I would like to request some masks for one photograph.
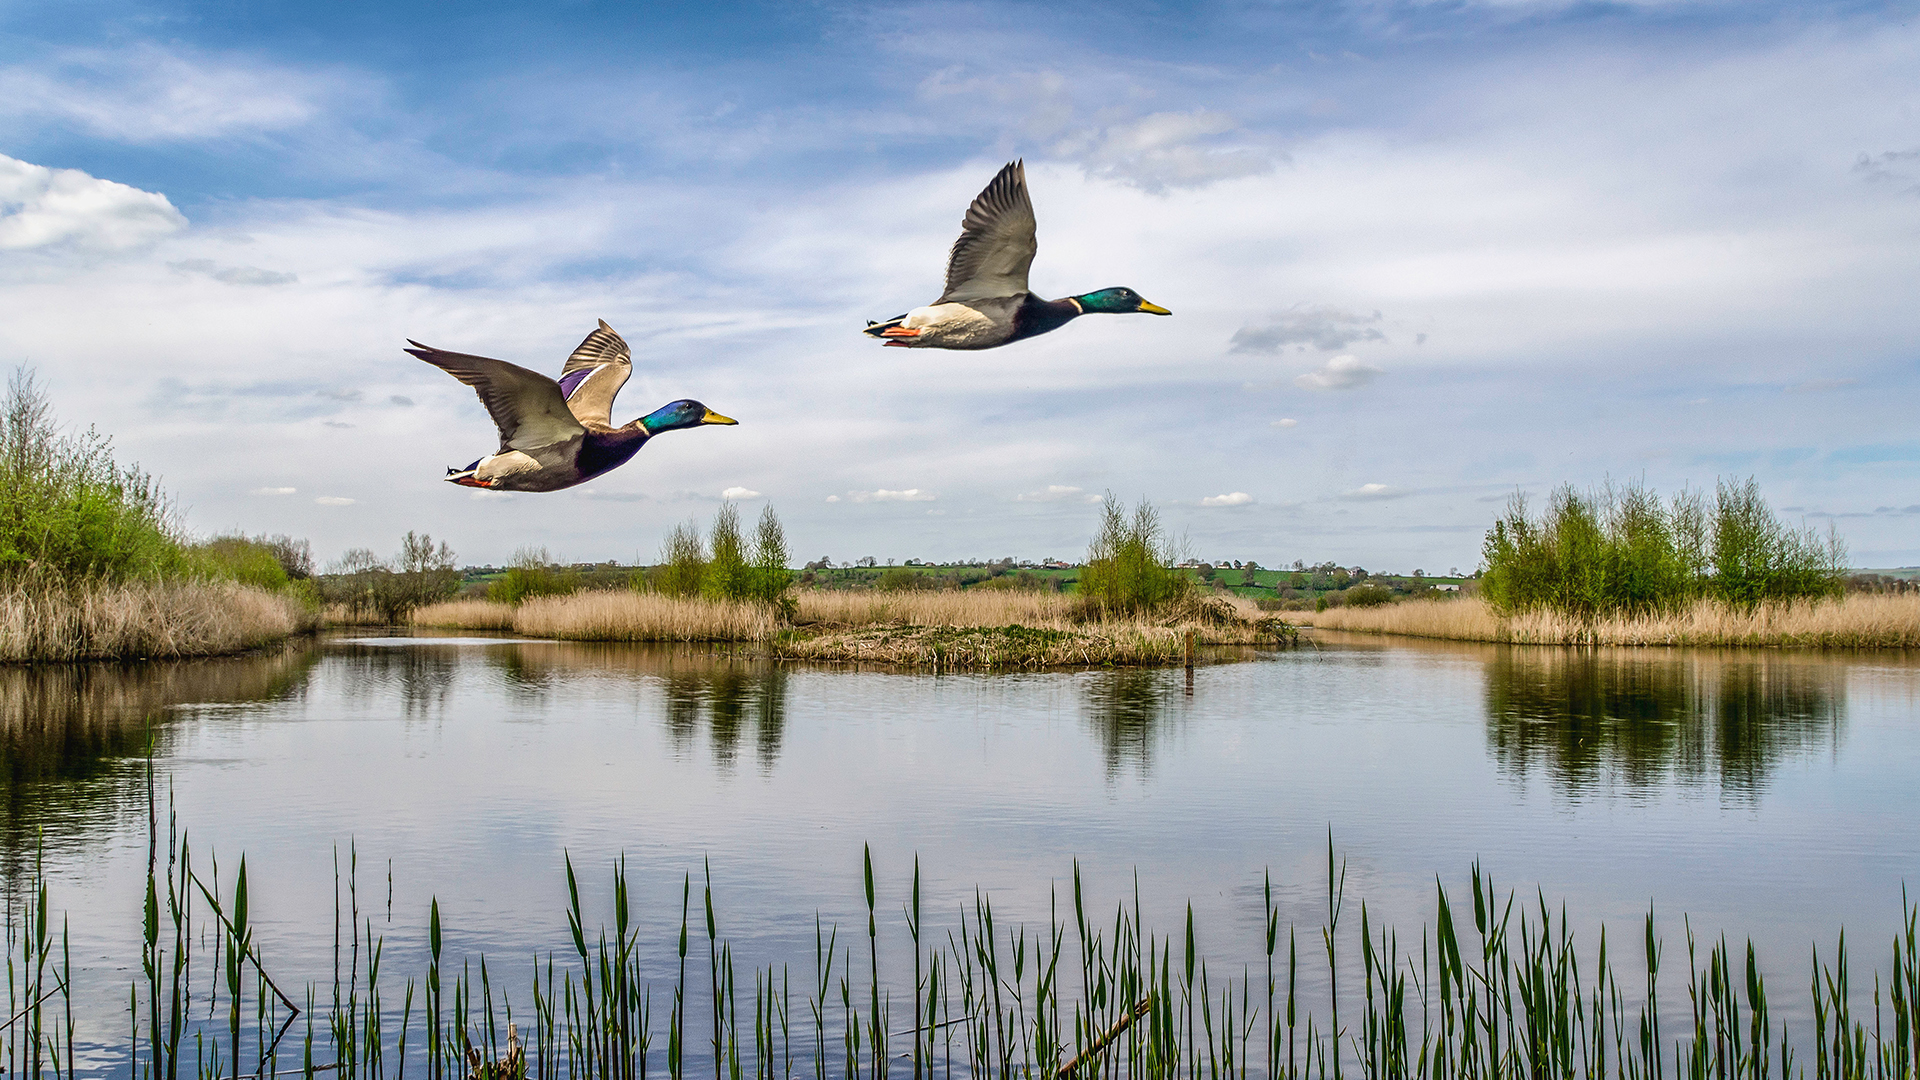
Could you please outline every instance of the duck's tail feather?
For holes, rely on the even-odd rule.
[[[903,329],[902,325],[908,314],[903,314],[882,322],[869,321],[862,333],[878,338],[905,336],[898,332]]]

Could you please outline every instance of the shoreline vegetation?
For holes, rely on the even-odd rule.
[[[1541,608],[1505,614],[1478,597],[1437,600],[1413,600],[1377,607],[1342,607],[1298,616],[1302,624],[1320,629],[1472,641],[1548,645],[1715,646],[1812,648],[1825,649],[1920,648],[1920,595],[1851,593],[1837,598],[1809,598],[1761,603],[1747,608],[1703,597],[1681,609],[1637,614],[1620,613],[1584,619]]]
[[[869,590],[795,590],[783,532],[770,507],[763,512],[749,545],[731,503],[717,514],[707,543],[690,524],[675,529],[665,542],[662,564],[634,577],[628,590],[583,591],[541,551],[524,550],[486,600],[458,599],[416,607],[408,617],[413,626],[514,632],[563,640],[763,642],[778,659],[933,667],[939,670],[1190,663],[1198,646],[1291,644],[1295,630],[1248,600],[1228,595],[1201,596],[1178,570],[1154,509],[1143,501],[1130,516],[1110,496],[1075,595],[1019,586],[1018,578],[1003,578],[1007,585],[968,589],[928,589],[912,574]]]
[[[192,542],[180,530],[170,502],[151,475],[115,462],[110,440],[91,429],[72,435],[62,429],[30,369],[13,372],[0,403],[0,662],[21,663],[106,659],[174,658],[240,651],[273,643],[318,626],[318,614],[301,567],[311,568],[307,543],[283,537],[228,536]]]
[[[131,1021],[124,1044],[86,1047],[88,1074],[135,1078],[285,1076],[377,1080],[414,1071],[428,1080],[633,1080],[636,1076],[872,1080],[893,1076],[1137,1080],[1320,1080],[1362,1077],[1805,1080],[1910,1080],[1920,1069],[1920,907],[1903,894],[1887,968],[1852,969],[1846,937],[1813,946],[1809,980],[1769,988],[1760,944],[1697,936],[1684,916],[1684,953],[1667,942],[1652,907],[1628,934],[1576,935],[1567,908],[1499,889],[1477,862],[1464,882],[1470,901],[1435,879],[1431,922],[1406,936],[1345,894],[1346,867],[1329,840],[1318,927],[1288,920],[1284,899],[1321,885],[1263,880],[1263,919],[1232,956],[1202,956],[1199,941],[1219,942],[1187,905],[1184,928],[1155,929],[1136,894],[1116,902],[1087,896],[1077,862],[1041,926],[997,917],[992,896],[978,891],[954,913],[938,901],[924,907],[917,859],[908,884],[878,882],[870,848],[864,854],[864,900],[846,940],[816,913],[814,941],[762,966],[742,964],[708,871],[696,906],[684,875],[676,948],[669,898],[633,903],[624,858],[612,866],[612,925],[592,926],[571,859],[564,864],[569,948],[531,960],[463,953],[432,898],[422,931],[384,931],[358,902],[356,847],[336,858],[333,985],[294,984],[256,940],[245,855],[231,877],[195,856],[170,812],[163,858],[154,821],[139,966],[104,966]],[[17,1013],[0,1033],[0,1052],[15,1075],[77,1080],[74,973],[65,925],[52,911],[45,876],[36,875],[6,909],[7,993]],[[342,956],[341,924],[351,927],[351,951]],[[399,959],[382,963],[391,932]]]

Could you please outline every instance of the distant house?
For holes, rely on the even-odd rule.
[[[1068,563],[1055,560],[1048,560],[1042,564],[1042,568],[1052,570],[1064,570],[1073,568],[1073,564]]]

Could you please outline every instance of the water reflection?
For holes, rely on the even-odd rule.
[[[703,729],[716,763],[725,769],[735,766],[744,750],[752,754],[762,771],[773,768],[781,749],[789,697],[789,671],[757,652],[729,649],[558,642],[519,642],[489,649],[487,655],[505,677],[512,693],[526,704],[549,698],[568,682],[584,676],[610,678],[638,686],[653,683],[664,689],[663,722],[676,753],[691,754]]]
[[[137,801],[140,814],[145,812],[144,759],[151,725],[157,753],[165,756],[168,738],[163,722],[175,706],[190,703],[268,701],[296,692],[320,654],[308,646],[298,645],[279,650],[226,658],[122,664],[79,664],[0,667],[0,875],[13,882],[42,839],[49,849],[81,843],[110,826],[115,817]]]
[[[1818,655],[1761,652],[1546,648],[1515,646],[1493,648],[1486,664],[1488,746],[1502,769],[1518,776],[1540,770],[1569,792],[1611,786],[1645,790],[1675,780],[1691,785],[1715,781],[1724,792],[1755,797],[1781,762],[1834,744],[1846,703],[1846,660]]]
[[[1083,704],[1082,717],[1100,744],[1108,777],[1115,777],[1125,765],[1144,775],[1169,726],[1168,718],[1177,708],[1183,708],[1182,675],[1173,669],[1117,669],[1106,671],[1088,672],[1078,676]]]

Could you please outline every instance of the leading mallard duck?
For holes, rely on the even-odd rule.
[[[570,356],[559,380],[498,359],[443,351],[409,340],[407,352],[442,369],[476,390],[500,432],[500,449],[463,469],[450,468],[445,480],[459,485],[496,490],[541,492],[565,489],[606,473],[630,460],[652,436],[675,429],[738,423],[693,400],[677,400],[620,428],[609,425],[612,401],[632,373],[629,346],[603,319]]]
[[[936,302],[882,322],[870,322],[863,332],[896,347],[986,349],[1047,332],[1089,313],[1145,313],[1169,316],[1170,310],[1151,303],[1129,288],[1117,287],[1056,300],[1042,299],[1029,292],[1028,274],[1036,250],[1035,217],[1025,181],[1023,161],[1007,164],[972,202],[963,222],[963,232],[951,249],[944,293]]]

